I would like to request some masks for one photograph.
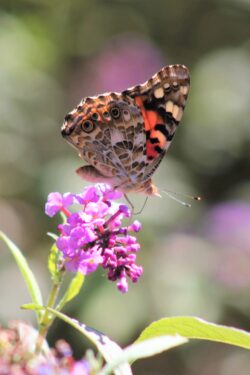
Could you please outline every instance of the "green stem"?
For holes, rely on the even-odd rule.
[[[49,327],[50,327],[53,320],[53,316],[52,318],[51,315],[48,310],[45,310],[45,312],[41,320],[39,327],[39,332],[37,340],[35,352],[37,354],[41,352],[42,346],[48,332]],[[60,288],[61,284],[61,282],[57,282],[53,284],[49,297],[48,302],[46,307],[53,308],[55,304],[56,298]]]

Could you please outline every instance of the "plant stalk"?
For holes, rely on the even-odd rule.
[[[42,318],[39,325],[39,332],[36,344],[35,353],[38,354],[41,352],[43,343],[47,335],[48,331],[53,319],[51,315],[47,309],[46,309]],[[48,300],[47,306],[45,307],[53,308],[55,304],[56,298],[60,288],[61,284],[61,282],[59,283],[57,282],[53,284]]]

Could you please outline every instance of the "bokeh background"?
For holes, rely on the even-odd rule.
[[[165,316],[180,315],[195,315],[211,321],[232,325],[250,330],[250,53],[250,0],[155,0],[39,0],[1,0],[0,9],[0,228],[22,248],[36,273],[45,296],[50,286],[46,263],[51,241],[46,232],[56,230],[57,220],[45,217],[44,204],[49,191],[80,192],[84,184],[73,171],[83,163],[61,137],[60,129],[64,116],[86,95],[93,95],[112,90],[117,91],[144,81],[166,64],[179,63],[187,65],[191,72],[191,90],[182,124],[167,156],[156,173],[155,181],[162,188],[184,194],[202,195],[202,203],[193,202],[191,208],[186,208],[164,196],[150,199],[139,218],[143,225],[140,240],[142,247],[138,262],[144,266],[144,274],[138,285],[131,285],[127,295],[121,295],[102,273],[89,276],[80,297],[69,305],[67,313],[100,330],[123,345],[129,344],[148,323]],[[250,375],[250,357],[246,351],[218,344],[196,342],[151,359],[135,363],[134,374],[223,375]],[[7,320],[19,318],[34,321],[33,315],[20,310],[19,306],[30,300],[16,265],[5,247],[1,245],[0,278],[0,320],[3,325]],[[77,356],[81,356],[87,346],[78,335],[63,323],[57,322],[48,337],[51,343],[62,336],[71,342]],[[133,203],[140,209],[143,197],[132,196]]]

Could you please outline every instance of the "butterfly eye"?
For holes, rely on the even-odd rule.
[[[117,107],[113,107],[112,109],[111,107],[110,113],[111,111],[111,115],[114,119],[118,119],[120,116],[120,109]]]
[[[93,113],[91,117],[93,119],[91,120],[97,121],[99,117],[98,113],[96,112],[94,113]]]
[[[81,125],[81,127],[84,132],[89,133],[93,131],[94,129],[94,125],[92,121],[88,120],[84,121]]]

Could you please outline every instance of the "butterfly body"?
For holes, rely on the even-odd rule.
[[[66,116],[62,129],[62,134],[71,145],[78,150],[80,157],[89,164],[80,168],[76,171],[82,178],[92,182],[107,182],[114,188],[126,193],[133,191],[142,192],[148,195],[157,195],[157,189],[152,182],[151,177],[163,158],[172,140],[184,110],[189,88],[189,76],[187,68],[181,65],[172,65],[164,68],[144,84],[135,86],[120,93],[109,93],[94,97],[85,98],[75,109]]]

